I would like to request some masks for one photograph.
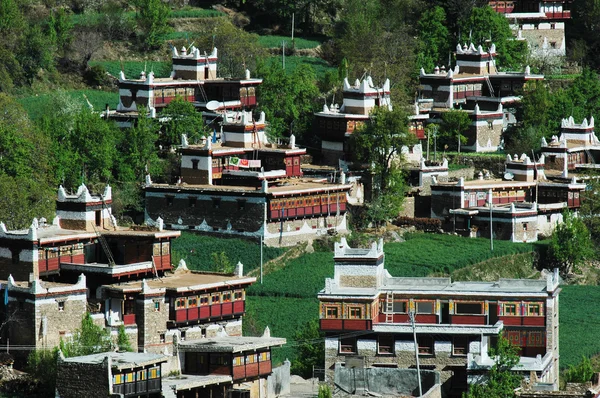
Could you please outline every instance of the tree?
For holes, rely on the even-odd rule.
[[[162,128],[164,132],[162,141],[167,145],[181,145],[181,134],[186,134],[190,143],[199,143],[208,133],[201,115],[195,108],[193,104],[179,97],[177,97],[166,106],[161,115],[164,120]]]
[[[490,350],[490,356],[494,358],[495,362],[487,374],[486,373],[484,383],[471,385],[467,393],[463,394],[463,398],[507,398],[515,396],[514,391],[521,383],[522,377],[517,373],[512,370],[519,362],[518,347],[511,344],[509,340],[504,337],[500,334],[498,337],[497,347]]]
[[[133,350],[129,339],[126,333],[124,325],[120,325],[118,329],[117,342],[118,351],[123,352],[132,352]]]
[[[457,150],[460,155],[461,145],[467,142],[466,138],[463,134],[468,130],[471,123],[469,116],[466,111],[452,109],[446,112],[442,113],[442,133],[445,138],[451,142],[457,142]]]
[[[58,355],[58,347],[51,350],[45,349],[38,349],[31,351],[27,359],[27,363],[26,370],[29,374],[38,384],[37,393],[42,394],[37,396],[54,396],[55,392]]]
[[[397,164],[401,155],[401,147],[416,143],[416,137],[408,132],[408,115],[402,107],[397,107],[391,110],[385,107],[377,107],[372,112],[369,121],[360,129],[352,135],[358,158],[371,164],[373,174],[379,178],[379,188],[383,193],[392,188],[394,171],[399,171]]]
[[[286,73],[277,62],[259,64],[258,74],[263,77],[264,83],[258,88],[259,110],[265,112],[266,119],[269,123],[268,131],[270,138],[289,136],[291,132],[304,142],[310,141],[311,137],[307,134],[311,131],[312,121],[315,113],[319,107],[319,91],[316,85],[316,78],[314,70],[309,66],[296,68],[290,73]]]
[[[422,15],[418,22],[418,26],[419,38],[417,46],[417,66],[424,69],[428,72],[432,71],[436,65],[444,64],[448,59],[449,53],[449,45],[450,39],[448,30],[445,25],[446,19],[446,13],[442,7],[436,6],[425,11]]]
[[[168,24],[168,19],[170,12],[168,5],[161,0],[137,0],[136,4],[138,12],[137,17],[138,26],[142,33],[143,42],[148,49],[154,49],[159,47],[162,43],[162,36],[170,31],[170,28]]]
[[[157,175],[161,171],[159,158],[156,146],[159,136],[159,126],[155,119],[143,116],[139,118],[134,126],[124,130],[124,139],[121,143],[122,145],[119,152],[122,159],[119,163],[119,174],[121,181],[143,181],[145,174]],[[139,111],[139,115],[146,115],[146,109],[140,106]],[[203,123],[199,119],[198,123]]]
[[[298,355],[296,360],[292,363],[291,372],[304,378],[309,378],[313,377],[313,367],[323,368],[325,360],[324,334],[321,332],[318,320],[314,319],[307,323],[295,333],[294,338],[298,345],[297,350]]]
[[[588,185],[586,190],[582,194],[580,198],[581,202],[581,206],[579,214],[581,219],[586,226],[590,234],[591,239],[593,243],[593,247],[600,247],[600,217],[597,216],[600,214],[600,182],[598,174],[591,174],[587,183]]]
[[[66,357],[80,356],[109,351],[112,349],[112,344],[110,335],[110,331],[99,326],[94,323],[89,312],[88,312],[82,317],[81,328],[75,331],[71,341],[67,342],[61,340],[60,347],[61,350]]]
[[[595,372],[595,370],[591,363],[590,358],[583,356],[582,360],[579,364],[575,365],[569,365],[569,368],[564,372],[564,376],[565,382],[570,383],[585,383],[591,380]]]
[[[525,41],[514,40],[513,34],[510,28],[509,21],[505,16],[496,12],[489,6],[482,7],[474,7],[471,12],[468,18],[463,21],[460,27],[462,41],[468,40],[476,45],[486,46],[489,40],[496,45],[498,64],[498,68],[514,69],[522,66],[528,51],[527,45]]]
[[[557,225],[549,245],[549,253],[550,257],[558,267],[563,276],[568,277],[591,255],[590,235],[588,230],[582,219],[570,211],[563,212],[563,222]]]
[[[225,252],[211,252],[211,257],[213,268],[216,272],[224,273],[228,274],[234,272],[234,267]]]

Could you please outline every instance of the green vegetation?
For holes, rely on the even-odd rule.
[[[172,249],[173,263],[177,265],[180,259],[184,259],[189,269],[194,270],[209,271],[213,271],[212,264],[213,264],[212,253],[225,253],[229,261],[234,266],[239,262],[244,263],[244,274],[260,266],[260,247],[257,241],[253,241],[235,238],[222,238],[195,234],[191,232],[183,231],[180,238],[174,240],[172,244]],[[286,249],[268,247],[264,246],[263,250],[264,262],[271,260],[283,254]]]
[[[591,244],[591,236],[583,220],[574,213],[566,210],[563,214],[563,222],[557,225],[551,239],[549,246],[549,257],[554,265],[558,267],[563,277],[570,277],[586,259],[590,258],[593,252]]]
[[[210,18],[221,17],[225,16],[225,14],[217,10],[187,7],[182,9],[176,10],[172,10],[169,15],[169,18]]]
[[[171,72],[171,61],[93,61],[88,65],[93,66],[98,65],[106,69],[106,71],[118,79],[121,70],[123,70],[127,79],[137,79],[142,71],[147,71],[145,73],[154,72],[156,78],[169,77]]]
[[[258,41],[261,46],[267,48],[282,48],[282,42],[285,41],[286,48],[290,48],[292,46],[292,42],[291,37],[282,36],[274,35],[270,35],[266,36],[260,36]],[[308,38],[294,37],[294,49],[313,49],[317,47],[321,44],[321,40],[314,38]]]
[[[596,311],[590,310],[590,303],[594,303],[600,300],[600,286],[567,285],[562,287],[562,291],[560,295],[560,310],[559,314],[560,324],[559,332],[560,336],[560,364],[561,368],[566,368],[572,365],[577,365],[583,356],[590,357],[600,353],[600,342],[595,331],[600,327],[600,316]]]
[[[300,67],[312,66],[317,77],[321,77],[330,72],[337,72],[336,68],[329,65],[326,61],[321,58],[304,56],[285,56],[285,69],[288,74],[291,73]],[[268,62],[282,67],[282,56],[274,56],[267,59]]]
[[[80,108],[87,106],[86,98],[92,105],[96,111],[103,110],[106,104],[114,108],[119,99],[118,93],[98,90],[88,90],[70,90],[62,91],[67,97],[79,105]],[[39,94],[18,98],[17,100],[27,113],[31,120],[37,120],[45,114],[47,108],[51,107],[54,102],[54,93],[49,93],[45,94]]]
[[[95,324],[91,317],[91,315],[88,311],[82,318],[81,327],[75,331],[71,340],[66,342],[61,339],[60,348],[65,357],[71,357],[104,352],[112,350],[112,343],[109,329],[105,329]]]

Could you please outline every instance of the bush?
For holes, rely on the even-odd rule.
[[[579,364],[575,365],[569,365],[569,367],[564,373],[564,378],[566,382],[583,383],[590,381],[594,373],[593,367],[589,358],[583,355],[582,360]]]
[[[106,68],[104,66],[96,64],[90,67],[85,73],[85,78],[88,84],[92,86],[102,86],[107,85],[109,81]]]
[[[421,231],[430,232],[435,232],[441,229],[441,220],[429,218],[419,218],[403,217],[399,217],[392,223],[398,226],[414,226],[417,230]]]

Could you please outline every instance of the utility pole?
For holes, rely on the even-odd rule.
[[[260,241],[260,282],[262,285],[263,281],[263,235],[261,232]]]
[[[419,394],[420,398],[423,395],[422,390],[420,370],[418,347],[416,332],[415,321],[415,312],[416,311],[412,310],[409,313],[409,317],[412,325],[414,342],[417,373],[417,377],[419,388]]]
[[[282,67],[285,71],[285,41],[282,41]]]
[[[492,190],[490,187],[489,192],[489,201],[490,221],[490,245],[492,253],[493,251],[493,224],[492,220],[493,216],[492,217],[493,211],[493,197]]]
[[[434,140],[434,161],[438,162],[437,161],[437,137],[438,129],[437,125],[434,125],[434,130],[433,134]]]

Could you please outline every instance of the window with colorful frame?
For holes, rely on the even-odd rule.
[[[203,295],[201,296],[200,297],[200,306],[205,306],[209,304],[209,296],[207,295]]]
[[[160,367],[158,366],[153,368],[148,369],[148,378],[151,379],[158,379],[160,376]]]
[[[452,354],[455,356],[466,356],[468,352],[469,344],[469,339],[467,335],[456,335],[452,337]]]
[[[135,381],[135,374],[134,372],[130,372],[130,373],[125,374],[125,383],[131,383]]]
[[[182,298],[176,298],[175,302],[175,306],[176,310],[183,309],[185,308],[186,302],[185,298],[181,297]]]
[[[211,304],[215,305],[220,303],[220,295],[217,293],[215,293],[211,295]]]
[[[351,319],[362,319],[363,309],[362,307],[356,306],[350,306],[348,309],[348,318]]]
[[[143,381],[147,379],[147,371],[146,369],[142,369],[137,372],[137,381]]]
[[[188,304],[188,308],[196,308],[197,306],[197,296],[189,296],[187,300]]]
[[[528,303],[526,304],[527,312],[527,316],[543,316],[543,305],[540,303]]]
[[[268,351],[264,351],[266,352],[261,352],[257,355],[259,355],[259,362],[263,362],[271,360],[270,359],[270,352]]]
[[[122,374],[116,374],[114,375],[113,376],[113,384],[123,384],[124,382],[124,375]]]
[[[393,312],[396,313],[408,313],[408,300],[394,300],[393,303]]]
[[[250,364],[258,362],[257,361],[257,354],[251,354],[246,356],[246,364]]]
[[[502,308],[502,316],[516,316],[520,315],[519,312],[519,307],[520,307],[519,303],[513,303],[502,303],[501,310]]]
[[[222,303],[231,302],[231,292],[229,291],[227,291],[222,293]]]
[[[325,318],[328,319],[335,319],[339,318],[339,307],[337,306],[325,306]]]
[[[239,301],[244,299],[244,292],[241,290],[236,290],[234,293],[234,301]]]
[[[244,357],[242,356],[237,356],[233,358],[233,366],[242,366],[244,363]]]

